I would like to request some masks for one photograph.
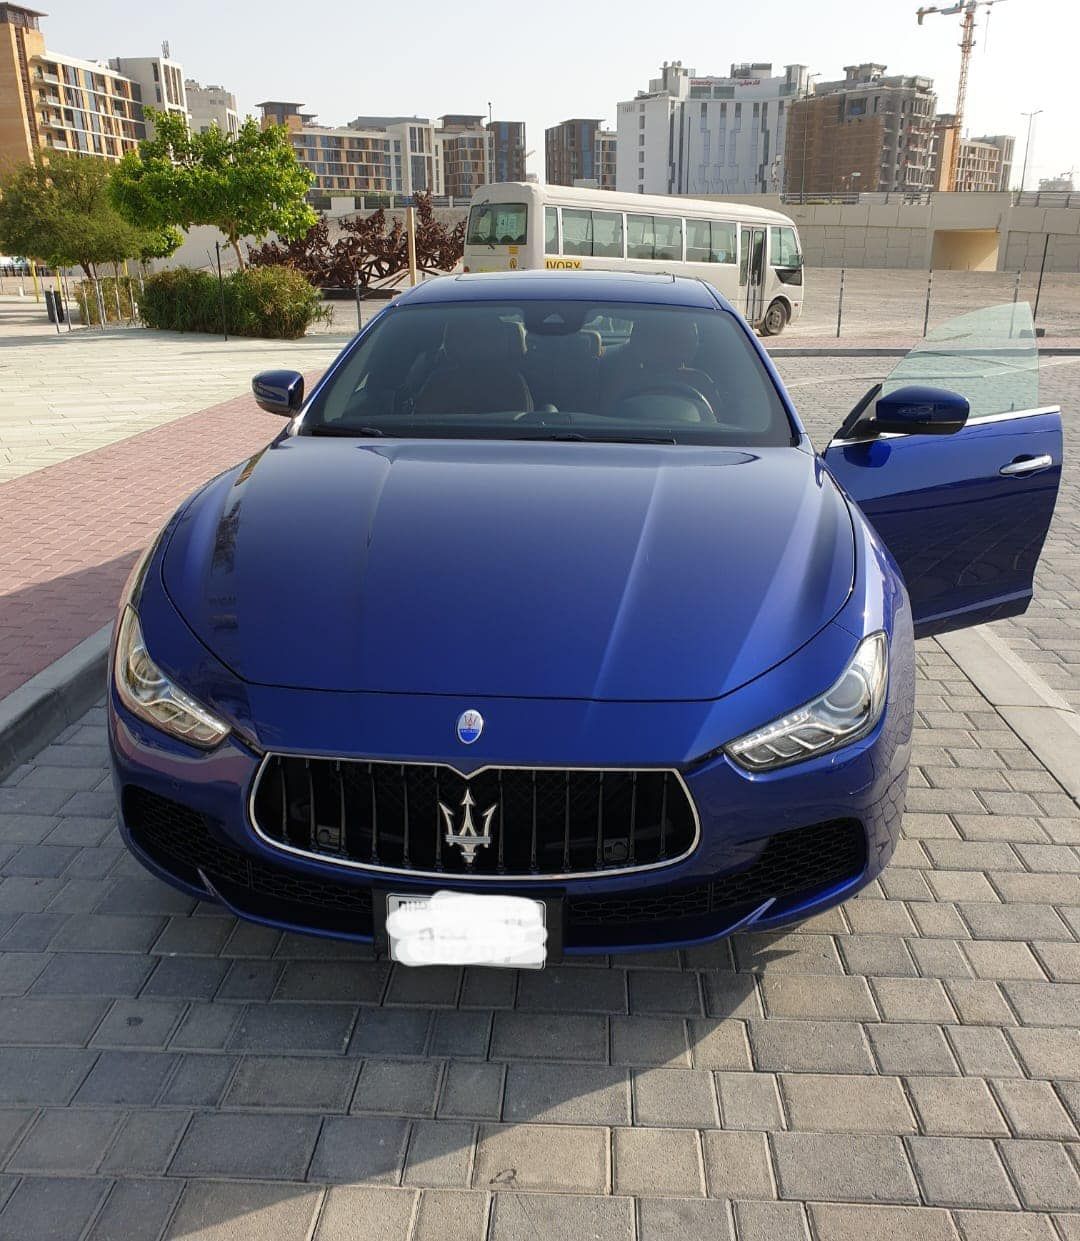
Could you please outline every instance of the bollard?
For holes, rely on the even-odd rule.
[[[1033,325],[1037,317],[1043,280],[1047,257],[1048,247],[1050,236],[1049,232],[1047,232],[1044,239],[1044,245],[1041,262],[1034,306],[1033,309]]]
[[[216,260],[223,336],[224,340],[228,341],[226,307],[224,287],[221,257],[221,249],[219,241],[215,241]]]
[[[97,307],[99,315],[99,323],[102,330],[106,329],[107,325],[104,299],[99,278],[94,277],[93,281],[95,290]]]
[[[841,268],[840,275],[840,279],[837,314],[836,337],[839,338],[841,334],[842,313],[845,273],[845,269]]]
[[[928,279],[923,328],[922,334],[925,339],[928,331],[928,324],[930,309],[933,274],[933,269],[931,268],[928,274]]]
[[[406,212],[407,250],[410,286],[416,286],[418,277],[417,270],[416,239],[416,218],[414,206],[407,206]]]

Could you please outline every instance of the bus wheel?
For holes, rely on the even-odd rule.
[[[779,299],[772,302],[765,313],[760,326],[761,334],[765,336],[774,336],[780,334],[788,322],[789,314],[786,304]]]

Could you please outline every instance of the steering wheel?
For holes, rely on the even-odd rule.
[[[652,396],[672,396],[681,397],[690,401],[698,408],[700,420],[718,422],[719,420],[710,402],[700,390],[689,384],[678,382],[668,382],[632,391],[622,393],[619,398],[620,404],[624,399]]]

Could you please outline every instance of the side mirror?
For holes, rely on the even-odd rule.
[[[958,432],[966,423],[970,409],[968,400],[960,394],[948,390],[919,385],[908,385],[878,398],[870,426],[878,433],[946,435]]]
[[[304,396],[304,379],[300,373],[292,370],[269,370],[257,374],[252,381],[252,392],[259,407],[268,412],[288,417],[292,417],[302,407]]]

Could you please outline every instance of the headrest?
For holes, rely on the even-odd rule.
[[[697,325],[693,318],[678,312],[661,312],[636,322],[630,340],[634,357],[644,363],[677,367],[689,364],[696,355],[699,341]]]
[[[471,363],[502,361],[523,357],[525,350],[525,333],[522,323],[503,321],[497,313],[480,312],[473,314],[453,314],[447,321],[444,339],[444,346],[447,356],[456,362]]]

